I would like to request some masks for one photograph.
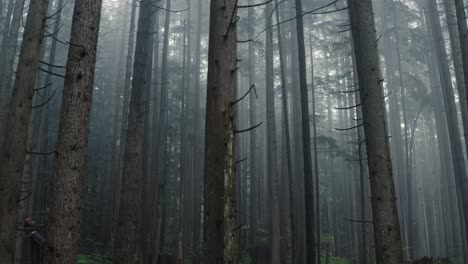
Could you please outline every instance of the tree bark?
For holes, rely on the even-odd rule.
[[[166,173],[166,164],[168,121],[168,85],[169,79],[168,62],[170,19],[171,0],[167,0],[166,3],[164,25],[164,29],[161,65],[161,85],[159,103],[158,137],[156,145],[156,156],[154,172],[158,183],[158,199],[157,197],[158,205],[158,216],[157,220],[158,230],[156,236],[156,241],[155,249],[156,247],[155,259],[159,258],[164,242],[164,234],[166,205],[165,201],[167,184],[166,183],[167,176]]]
[[[27,154],[28,130],[29,123],[32,110],[32,99],[36,82],[37,71],[39,60],[41,41],[41,35],[45,18],[47,14],[48,0],[31,2],[25,27],[24,38],[21,48],[14,87],[10,112],[8,116],[6,128],[5,144],[2,149],[0,176],[0,259],[9,262],[14,262],[16,226],[18,210],[18,204],[20,197],[21,184],[25,158]]]
[[[141,218],[143,197],[142,192],[146,186],[143,186],[143,179],[146,175],[143,168],[143,159],[147,158],[144,152],[144,134],[146,114],[148,111],[148,92],[151,87],[151,78],[148,78],[152,73],[151,63],[153,44],[152,25],[154,24],[153,15],[152,1],[148,0],[142,0],[140,4],[136,45],[135,48],[136,52],[133,67],[133,74],[129,108],[128,127],[126,132],[124,158],[123,164],[120,205],[116,237],[116,250],[114,258],[114,262],[118,264],[124,264],[140,263],[142,259],[142,253],[141,232],[142,220]]]
[[[312,104],[312,121],[313,131],[314,139],[313,137],[314,159],[315,187],[316,211],[315,217],[316,221],[316,237],[317,241],[316,246],[316,253],[318,257],[317,260],[318,264],[321,264],[321,228],[320,201],[320,183],[318,159],[318,138],[317,129],[316,100],[316,88],[314,84],[314,63],[312,39],[312,33],[310,30],[309,34],[310,40],[310,66],[311,76],[312,98],[311,96]]]
[[[84,186],[84,178],[86,170],[86,161],[94,79],[98,38],[102,4],[102,0],[76,0],[74,10],[65,80],[58,141],[54,176],[52,186],[53,191],[51,209],[49,214],[48,237],[48,249],[46,253],[46,263],[54,264],[65,263],[73,263],[77,261],[78,247],[78,242],[80,234],[80,215],[82,195],[82,190]]]
[[[280,250],[281,243],[280,238],[280,218],[278,180],[277,152],[276,133],[276,125],[274,93],[274,77],[273,73],[274,69],[273,56],[273,29],[271,28],[266,32],[265,63],[266,74],[265,78],[266,82],[266,119],[267,127],[266,131],[267,143],[267,159],[268,163],[267,168],[270,208],[270,224],[269,228],[270,232],[270,264],[279,264],[281,260],[280,255],[281,251]],[[271,18],[273,9],[272,2],[266,5],[265,14],[265,19],[267,27],[271,27],[272,22]]]
[[[236,0],[212,0],[210,10],[210,24],[208,62],[208,77],[205,144],[205,169],[204,190],[205,212],[204,232],[205,248],[205,263],[222,264],[238,264],[238,244],[237,234],[240,230],[237,226],[236,205],[237,192],[236,181],[235,120],[234,115],[237,75],[237,35],[235,23],[237,12]]]
[[[315,217],[315,210],[313,176],[310,131],[309,105],[307,84],[306,71],[306,63],[304,39],[303,12],[302,5],[302,0],[295,0],[296,18],[297,41],[299,65],[300,94],[301,116],[303,158],[304,162],[304,171],[305,209],[305,228],[307,263],[316,264]]]
[[[284,124],[283,123],[285,133],[284,138],[285,136],[286,153],[285,151],[286,159],[287,174],[288,180],[289,202],[289,210],[291,234],[291,257],[292,263],[296,264],[300,262],[298,257],[297,244],[298,240],[297,235],[297,222],[294,211],[295,201],[293,177],[292,168],[291,151],[290,124],[289,118],[288,97],[288,93],[286,89],[287,82],[286,77],[286,59],[284,55],[283,48],[283,42],[281,30],[281,25],[277,25],[279,55],[280,59],[281,81],[281,92],[282,112],[283,116]],[[276,12],[276,20],[280,22],[279,8],[278,4],[278,0],[275,0]]]
[[[384,97],[381,87],[378,49],[376,43],[375,25],[371,0],[349,0],[348,3],[354,47],[362,108],[364,129],[365,133],[368,162],[370,174],[372,205],[376,259],[377,263],[384,264],[403,264],[403,254],[396,200],[389,147],[386,131]]]

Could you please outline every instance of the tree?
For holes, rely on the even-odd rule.
[[[200,167],[201,160],[199,157],[201,152],[200,149],[200,122],[201,117],[200,102],[200,78],[201,72],[200,60],[201,46],[202,14],[203,2],[202,0],[198,0],[197,21],[197,34],[195,42],[194,69],[193,78],[194,102],[194,144],[193,152],[194,158],[194,192],[193,203],[194,219],[194,232],[193,237],[194,249],[193,264],[200,264],[200,247],[201,209],[201,178]]]
[[[403,254],[396,202],[396,198],[388,140],[386,130],[384,98],[381,86],[380,69],[374,18],[371,0],[349,0],[348,5],[353,39],[360,93],[368,161],[370,176],[375,246],[377,264],[401,264],[403,260]]]
[[[154,24],[152,8],[152,2],[149,0],[142,0],[140,4],[133,70],[132,86],[130,100],[128,122],[128,127],[126,131],[124,156],[121,186],[120,204],[116,237],[116,246],[114,262],[118,264],[123,264],[140,263],[142,255],[142,249],[140,241],[141,235],[142,189],[147,186],[143,186],[143,179],[146,175],[143,170],[143,159],[146,157],[143,146],[144,142],[144,126],[146,115],[148,108],[147,92],[151,87],[151,70],[151,62],[153,45],[153,37],[151,30]]]
[[[465,82],[464,82],[466,93],[468,93],[468,29],[466,11],[465,12],[466,7],[463,0],[453,0],[455,4],[456,15],[457,19],[457,26],[458,28],[461,51],[463,67],[464,77]],[[468,140],[465,141],[468,142]]]
[[[205,216],[204,229],[205,251],[205,263],[219,264],[224,263],[238,264],[237,226],[236,205],[237,190],[236,185],[236,163],[235,138],[236,134],[234,113],[236,88],[237,55],[236,8],[237,0],[212,0],[210,8],[210,22],[208,64],[207,100],[205,142],[205,171],[204,186]]]
[[[165,216],[166,204],[164,203],[166,195],[166,161],[168,125],[168,101],[169,73],[168,65],[170,29],[171,0],[167,0],[166,3],[164,25],[163,45],[162,49],[161,68],[161,82],[159,103],[158,136],[156,147],[156,155],[154,172],[156,179],[158,182],[157,197],[156,199],[158,203],[157,229],[158,231],[156,235],[156,251],[155,255],[159,256],[162,250],[164,243],[164,230],[162,230],[165,226]]]
[[[11,87],[11,82],[13,75],[15,55],[17,51],[18,40],[23,12],[24,4],[24,0],[16,0],[15,3],[10,28],[9,27],[7,38],[2,39],[2,49],[0,52],[0,120],[0,145],[3,145],[6,131],[6,124],[9,112]]]
[[[80,232],[80,217],[82,194],[86,164],[90,118],[95,70],[97,48],[102,2],[101,0],[76,0],[74,10],[65,80],[60,122],[59,134],[53,180],[52,205],[49,213],[48,236],[48,249],[46,253],[46,261],[51,264],[66,263],[75,263],[78,252],[78,243]]]
[[[303,15],[302,0],[295,0],[296,16],[297,43],[298,47],[299,69],[300,94],[301,100],[300,100],[302,120],[301,124],[302,128],[302,141],[304,165],[304,178],[306,221],[306,241],[307,263],[315,264],[316,259],[315,238],[315,215],[313,178],[312,165],[312,159],[311,148],[309,106],[306,72],[306,63],[304,37]]]
[[[280,257],[280,218],[278,180],[277,157],[276,128],[274,101],[274,81],[273,70],[274,66],[273,59],[273,30],[271,27],[271,19],[273,10],[272,3],[266,5],[265,16],[266,24],[269,28],[266,33],[265,63],[266,75],[266,103],[267,127],[266,131],[267,143],[267,156],[268,164],[267,169],[269,193],[270,205],[270,263],[279,264],[281,260]]]
[[[444,102],[446,116],[452,155],[452,161],[454,170],[454,174],[456,186],[459,197],[460,214],[463,214],[465,227],[468,225],[468,178],[464,159],[462,143],[462,138],[460,134],[454,92],[451,77],[446,48],[439,17],[436,0],[429,0],[426,2],[427,12],[426,16],[434,45],[434,56],[437,62],[439,73],[441,91],[436,92],[441,94]],[[465,232],[465,239],[468,239],[468,232]]]
[[[249,242],[253,245],[257,242],[258,220],[258,175],[256,166],[257,160],[257,134],[255,130],[249,133],[249,147],[250,157],[249,161],[250,179],[250,217]],[[249,86],[254,88],[256,80],[256,53],[255,44],[253,41],[249,41],[248,46],[248,70]],[[257,105],[258,101],[255,95],[252,91],[249,95],[249,122],[252,127],[256,125]],[[247,18],[249,22],[248,31],[249,40],[254,38],[254,9],[249,7]],[[257,250],[251,250],[251,259],[253,263],[257,261]],[[252,0],[248,0],[248,5],[252,5]]]
[[[25,158],[27,154],[28,130],[29,123],[32,110],[32,99],[35,87],[41,42],[41,35],[44,22],[47,15],[48,0],[31,1],[25,27],[24,38],[20,52],[9,115],[7,119],[5,141],[0,159],[2,165],[0,171],[0,259],[9,262],[13,262],[15,252],[15,242],[16,226],[18,210],[18,203],[21,198],[20,194],[22,177]]]

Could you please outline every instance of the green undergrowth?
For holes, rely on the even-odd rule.
[[[83,255],[83,254],[78,256],[78,260],[77,264],[110,264],[112,263],[108,258],[104,256],[94,255]]]
[[[329,256],[330,260],[329,261],[330,264],[350,264],[350,263],[347,259],[335,256]],[[321,258],[321,263],[326,263],[326,258],[327,257],[323,256]]]

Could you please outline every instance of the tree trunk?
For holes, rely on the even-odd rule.
[[[376,44],[375,25],[371,0],[349,0],[348,2],[352,33],[354,42],[354,47],[362,108],[364,129],[365,132],[368,162],[370,174],[373,219],[376,257],[377,263],[384,264],[401,264],[403,260],[403,255],[395,192],[388,141],[386,131],[384,97],[381,87],[378,49]]]
[[[249,138],[250,154],[249,159],[250,181],[250,220],[249,241],[251,246],[250,255],[251,260],[253,263],[257,262],[257,255],[254,246],[257,241],[258,219],[258,183],[257,162],[258,164],[257,155],[257,131],[254,130],[249,133]],[[249,87],[255,86],[256,80],[256,53],[255,44],[251,40],[248,45],[248,65]],[[254,92],[249,92],[249,118],[251,128],[257,124],[257,107],[256,105],[258,101]],[[248,32],[249,39],[254,39],[254,28],[253,23],[249,23]],[[250,7],[248,10],[248,21],[254,21],[254,10]],[[252,5],[252,0],[249,0],[247,4]]]
[[[25,158],[27,154],[28,130],[29,123],[32,110],[32,99],[35,87],[40,53],[41,35],[44,21],[47,14],[48,0],[31,2],[25,27],[24,40],[21,49],[15,80],[11,106],[7,121],[5,141],[6,143],[3,147],[1,159],[0,178],[0,211],[0,259],[9,262],[13,262],[15,252],[15,244],[16,226],[18,210],[18,203],[20,198],[21,183]]]
[[[297,228],[296,226],[297,222],[294,211],[295,201],[293,177],[292,169],[291,150],[290,125],[289,126],[288,94],[286,88],[287,83],[285,70],[286,66],[286,59],[283,53],[283,45],[281,29],[281,25],[277,25],[277,30],[280,61],[281,73],[281,90],[282,112],[283,116],[284,124],[286,151],[286,162],[288,182],[289,200],[289,206],[291,233],[291,257],[292,263],[296,264],[300,262],[298,256],[297,245],[296,245],[299,240],[297,238]],[[276,17],[277,21],[280,21],[279,9],[278,4],[278,0],[275,0],[276,12]],[[284,225],[285,223],[281,223]]]
[[[59,132],[55,170],[52,186],[53,191],[51,209],[49,215],[48,238],[48,249],[46,253],[46,262],[51,264],[66,263],[73,263],[77,261],[78,247],[78,241],[80,233],[80,214],[82,195],[82,190],[84,186],[84,178],[86,170],[86,161],[94,79],[97,47],[102,1],[98,0],[76,0],[74,8],[69,50],[66,71]]]
[[[145,186],[143,186],[143,179],[146,175],[143,170],[143,159],[147,158],[144,152],[144,134],[146,114],[148,111],[148,102],[147,93],[151,87],[151,70],[152,72],[151,64],[153,41],[152,28],[154,24],[152,2],[149,0],[142,0],[140,4],[135,58],[133,66],[133,71],[132,86],[130,98],[128,122],[128,128],[126,132],[121,194],[120,205],[116,238],[116,250],[114,258],[114,262],[118,264],[124,264],[140,263],[142,258],[141,231],[142,221],[141,217],[143,196],[142,191]]]
[[[194,235],[193,239],[194,249],[193,264],[199,264],[201,260],[201,241],[200,237],[201,221],[201,189],[202,191],[200,164],[202,162],[200,146],[200,130],[201,124],[200,116],[201,118],[200,99],[200,79],[201,71],[200,60],[201,46],[202,14],[203,2],[202,0],[198,0],[197,31],[197,35],[195,43],[195,49],[194,64],[195,68],[193,73],[194,77],[193,83],[194,85],[194,129],[194,148],[193,152],[194,156],[194,188],[193,192],[194,194],[193,199],[194,231]]]
[[[316,105],[316,88],[314,84],[314,61],[313,52],[312,37],[312,33],[313,32],[309,31],[310,43],[310,66],[311,76],[312,98],[311,96],[312,104],[312,122],[314,138],[313,137],[314,159],[315,187],[316,209],[316,213],[315,217],[316,221],[316,237],[317,241],[316,246],[316,250],[318,264],[321,264],[321,237],[320,204],[320,183],[318,159],[318,138],[317,130]]]
[[[459,35],[460,47],[461,47],[460,51],[462,56],[462,60],[464,77],[464,83],[465,93],[468,94],[468,28],[467,23],[466,6],[463,0],[453,0],[455,4],[455,8],[457,20],[457,24]],[[465,140],[467,145],[468,147],[468,140]]]
[[[129,101],[130,101],[131,85],[132,69],[134,52],[135,44],[134,45],[135,37],[135,25],[137,5],[137,0],[131,0],[131,11],[130,20],[129,35],[127,49],[127,56],[125,70],[125,75],[124,90],[122,111],[121,118],[121,123],[120,136],[119,140],[120,144],[117,163],[117,172],[118,178],[114,192],[114,208],[112,225],[113,225],[112,229],[114,233],[113,239],[115,240],[115,235],[117,228],[118,217],[120,205],[121,192],[121,188],[123,165],[125,149],[125,141],[127,133],[128,123]]]
[[[24,5],[24,0],[16,0],[8,36],[8,39],[5,41],[6,47],[0,51],[0,146],[3,146],[3,144],[5,137],[8,119],[8,112],[10,108],[11,82],[12,78],[13,78],[14,62],[16,55],[18,40],[23,13],[22,13]]]
[[[156,145],[156,156],[154,172],[158,183],[158,212],[159,217],[156,219],[158,227],[158,231],[156,233],[155,258],[158,259],[164,244],[164,235],[166,204],[164,201],[166,200],[167,186],[166,181],[167,177],[166,172],[167,135],[168,125],[168,84],[169,80],[168,63],[169,40],[170,22],[170,18],[171,0],[167,0],[166,2],[164,26],[163,45],[162,51],[161,74],[161,81],[159,113],[158,128],[158,139]]]
[[[305,228],[307,263],[315,264],[316,260],[315,222],[314,189],[313,182],[312,161],[310,131],[309,106],[306,72],[306,63],[304,39],[303,12],[302,5],[302,0],[295,0],[296,16],[297,43],[298,47],[299,70],[301,115],[302,117],[301,123],[302,129],[302,142],[304,166],[304,171],[305,209]]]
[[[51,95],[51,90],[53,89],[52,84],[54,69],[57,47],[58,42],[57,38],[61,23],[62,15],[62,10],[56,10],[57,13],[55,18],[57,23],[54,24],[53,32],[57,32],[51,42],[50,50],[50,54],[47,62],[49,66],[47,68],[47,74],[44,83],[40,84],[45,86],[50,85],[49,87],[45,88],[42,94],[43,97],[40,104],[44,104],[40,109],[36,139],[37,139],[34,150],[40,152],[48,152],[47,148],[48,122],[49,104],[45,102]],[[33,209],[35,212],[38,205],[36,205],[39,198],[40,190],[39,178],[40,172],[43,167],[44,161],[48,159],[42,155],[36,155],[32,157],[32,172],[34,181],[36,193],[34,193],[34,202]],[[59,0],[57,3],[57,8],[62,8],[64,0]]]
[[[468,148],[468,104],[467,97],[466,93],[467,91],[464,86],[465,85],[463,67],[463,58],[461,54],[461,49],[459,39],[459,34],[456,25],[456,20],[454,7],[453,2],[449,1],[443,1],[446,15],[451,47],[456,83],[456,87],[458,92],[463,132],[465,139],[465,144]],[[468,256],[468,250],[465,245],[467,241],[468,234],[465,229],[465,235],[457,236],[449,242],[458,241],[459,238],[462,238],[461,243],[464,257]],[[456,250],[452,247],[449,247],[450,250]]]
[[[273,29],[270,28],[266,33],[265,61],[266,77],[265,75],[266,85],[266,117],[267,127],[266,131],[267,143],[267,158],[268,162],[267,169],[270,206],[270,264],[279,264],[281,260],[280,257],[280,241],[280,229],[279,200],[277,158],[276,127],[274,93],[274,77],[273,73],[274,69],[273,56]],[[266,5],[265,14],[265,19],[267,27],[271,27],[271,17],[273,9],[272,2]]]
[[[204,190],[205,212],[204,232],[205,246],[205,263],[222,264],[238,264],[238,255],[237,234],[240,230],[237,226],[236,205],[237,190],[236,186],[235,121],[234,114],[237,73],[237,35],[235,23],[237,13],[236,8],[237,0],[212,0],[210,10],[210,25],[208,63],[208,79],[205,142],[205,171]]]
[[[466,172],[466,168],[458,122],[457,113],[449,66],[447,59],[447,53],[445,47],[445,42],[443,36],[437,8],[437,2],[434,0],[427,0],[427,11],[426,18],[429,22],[433,40],[435,47],[435,54],[439,68],[440,83],[442,90],[442,97],[445,103],[445,110],[449,134],[449,138],[451,143],[452,155],[457,192],[461,199],[461,203],[462,207],[460,213],[464,215],[464,225],[468,227],[468,180]],[[468,232],[464,234],[465,238],[465,243],[468,236]]]
[[[8,3],[7,10],[5,15],[6,16],[1,18],[5,19],[5,21],[3,27],[2,37],[1,48],[0,52],[4,52],[4,51],[6,48],[8,37],[10,27],[11,23],[11,18],[13,10],[13,8],[15,4],[14,0],[9,0]]]
[[[183,43],[182,41],[183,51],[183,57],[182,74],[181,72],[182,79],[180,95],[181,114],[180,123],[180,149],[179,158],[180,162],[179,177],[179,194],[178,192],[179,205],[178,209],[179,216],[178,259],[178,263],[184,263],[185,255],[187,253],[186,248],[187,232],[185,223],[187,222],[184,217],[188,209],[186,202],[186,199],[188,195],[187,191],[189,190],[188,181],[186,152],[187,152],[186,142],[187,132],[186,134],[187,112],[187,91],[188,87],[186,81],[188,71],[186,71],[187,67],[187,47],[186,43],[187,37],[187,22],[184,20]]]
[[[153,131],[152,140],[151,163],[149,185],[148,187],[153,188],[150,194],[148,204],[149,216],[149,223],[152,223],[149,229],[148,253],[147,260],[145,257],[144,263],[152,264],[155,258],[157,233],[157,225],[158,205],[158,183],[156,161],[158,152],[155,147],[158,141],[158,130],[160,107],[158,100],[153,100]],[[151,98],[158,98],[160,85],[158,85],[159,79],[158,72],[159,74],[159,37],[160,25],[159,20],[160,14],[160,10],[156,10],[155,15],[155,25],[154,30],[156,33],[153,45],[153,68],[152,89]],[[158,9],[159,5],[155,8]]]

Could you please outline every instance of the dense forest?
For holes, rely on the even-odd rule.
[[[411,264],[468,264],[468,1],[458,0],[0,0],[0,264]]]

